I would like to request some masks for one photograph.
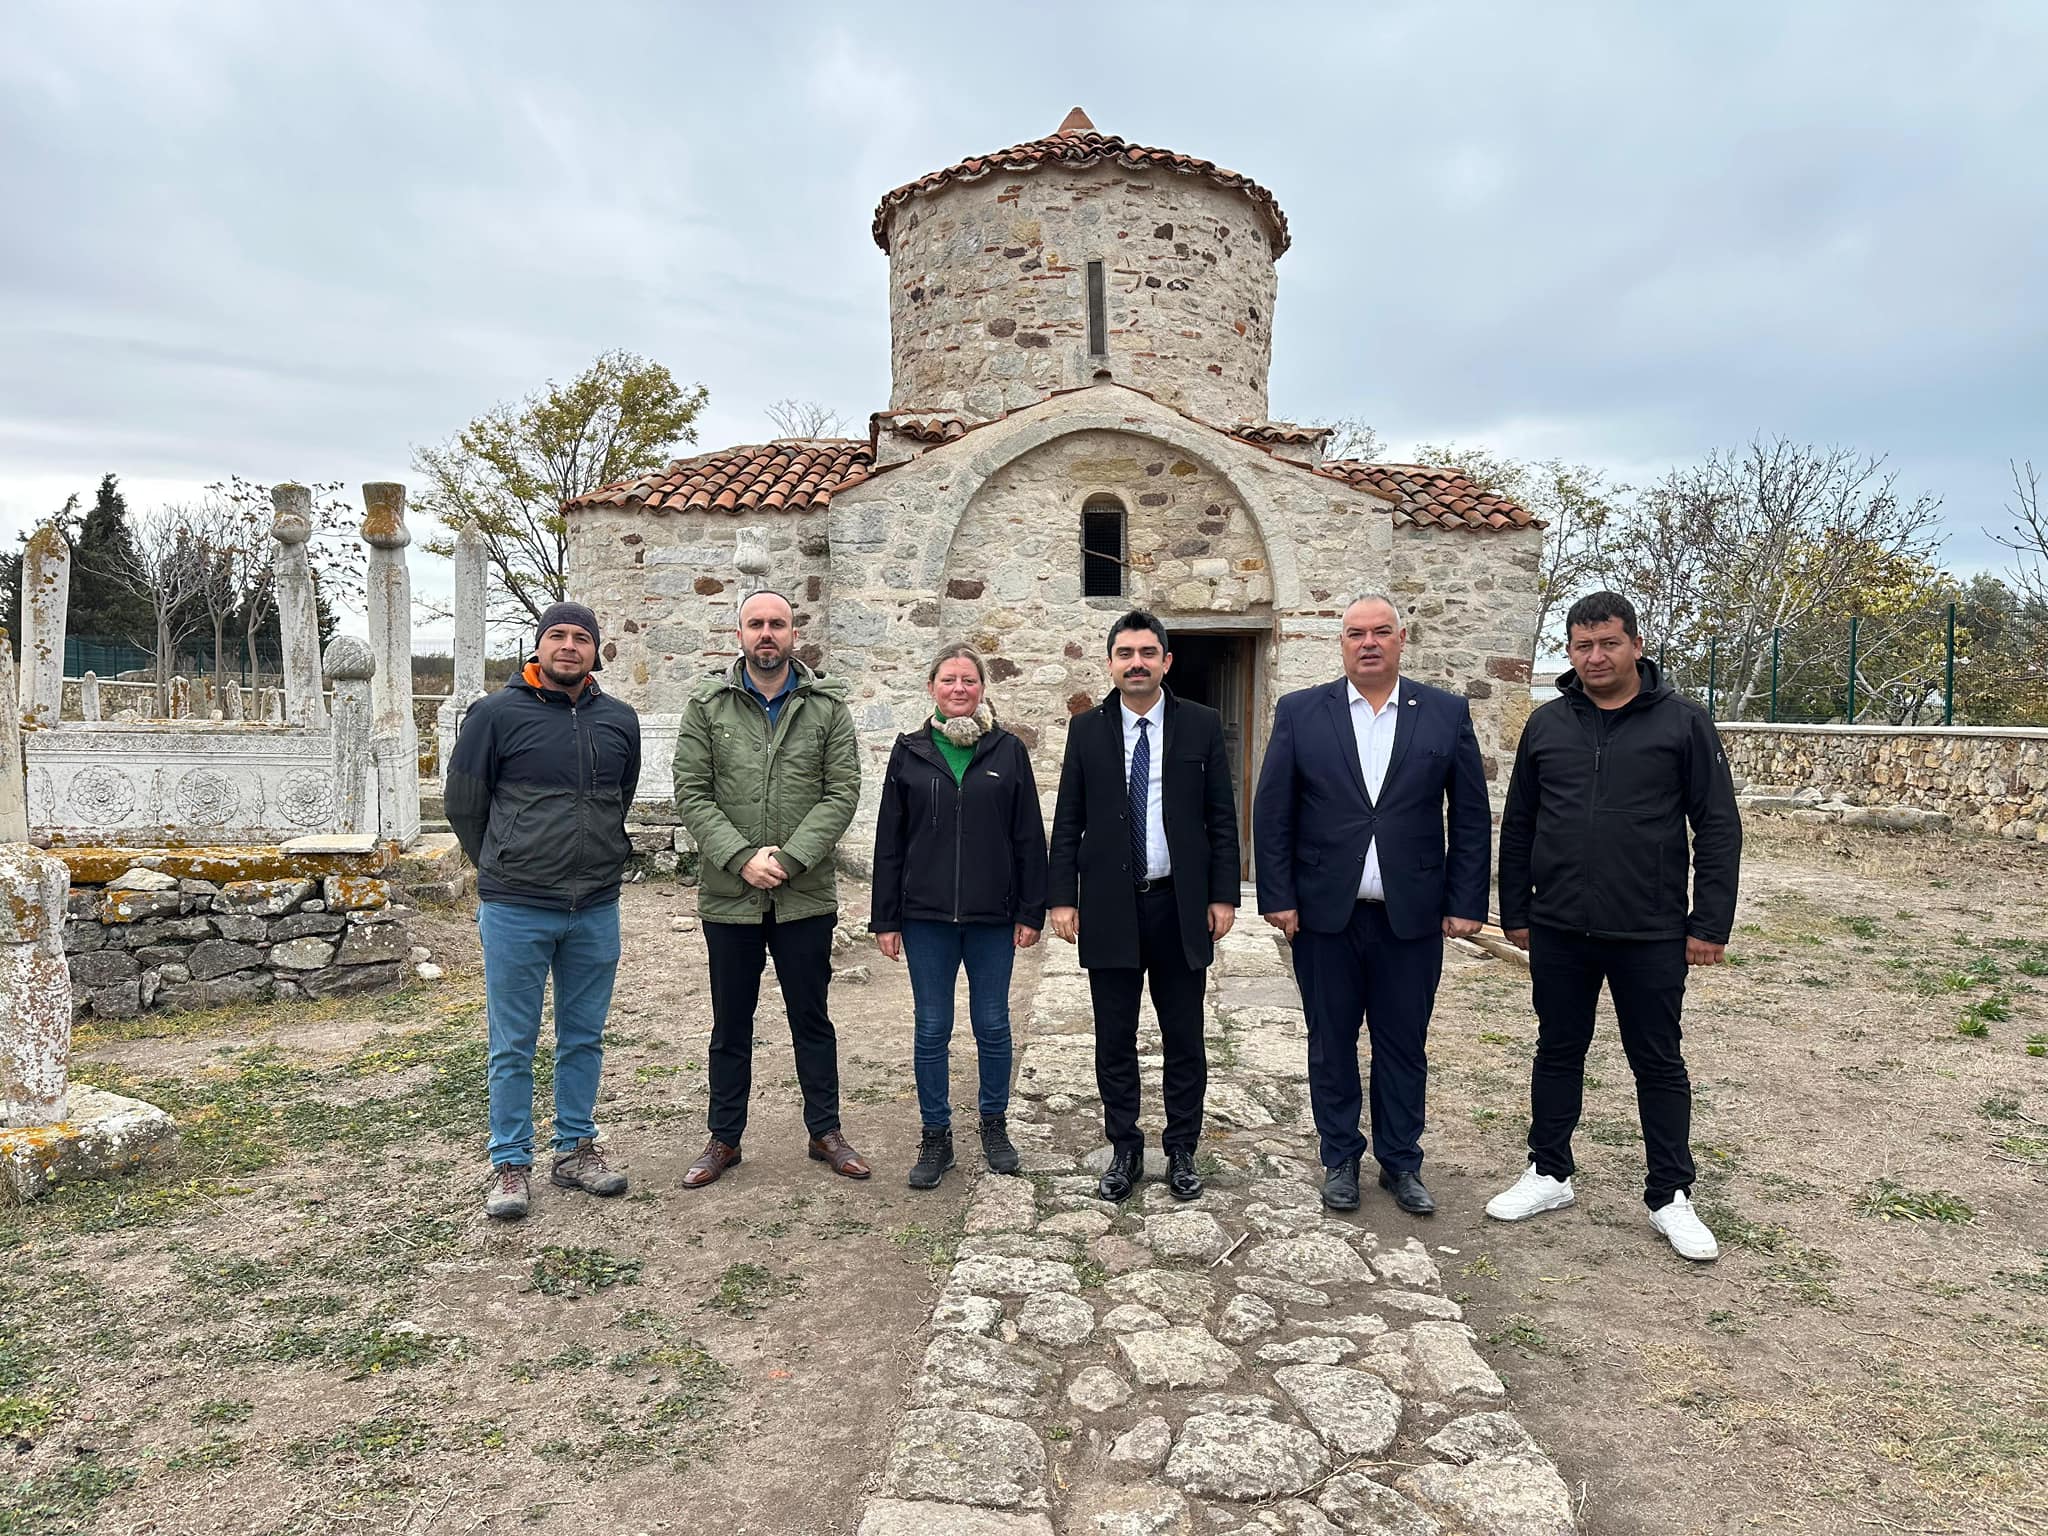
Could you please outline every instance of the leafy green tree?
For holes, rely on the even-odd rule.
[[[495,406],[442,445],[416,450],[413,467],[427,482],[418,502],[450,531],[473,525],[480,532],[501,613],[537,619],[546,606],[566,597],[566,521],[560,509],[564,501],[608,483],[661,469],[682,445],[696,442],[695,422],[709,397],[702,385],[680,386],[666,367],[620,350],[602,355],[567,385],[549,384],[520,402]],[[429,552],[452,554],[452,536],[427,542]]]
[[[1958,603],[1957,722],[1981,725],[2048,725],[2048,598],[1988,573],[1979,573],[1962,590]]]

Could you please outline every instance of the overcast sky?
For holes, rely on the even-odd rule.
[[[140,511],[234,472],[259,480],[407,478],[414,448],[619,346],[709,386],[701,447],[767,438],[764,405],[787,395],[823,400],[859,430],[888,396],[886,261],[868,234],[879,195],[927,171],[1048,132],[1078,103],[1104,132],[1213,159],[1270,187],[1291,220],[1295,246],[1280,262],[1271,398],[1275,418],[1370,421],[1396,457],[1416,441],[1475,441],[1521,457],[1565,455],[1637,480],[1763,431],[1890,454],[1904,489],[1945,497],[1953,563],[1995,566],[2010,457],[2048,465],[2048,5],[1653,4],[1037,5],[976,22],[980,8],[644,4],[334,5],[10,0],[0,28],[0,532],[10,536],[115,470]],[[444,591],[446,572],[420,561],[419,585]]]

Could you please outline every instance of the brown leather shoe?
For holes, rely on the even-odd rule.
[[[736,1166],[743,1160],[738,1146],[729,1146],[714,1137],[709,1140],[702,1154],[689,1167],[682,1179],[682,1188],[693,1189],[704,1187],[716,1181],[728,1168]]]
[[[811,1159],[829,1162],[834,1173],[854,1179],[865,1180],[871,1176],[871,1168],[852,1147],[840,1131],[834,1130],[809,1141],[808,1153]]]

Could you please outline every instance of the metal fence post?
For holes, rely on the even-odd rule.
[[[1947,606],[1944,700],[1944,726],[1953,725],[1954,707],[1956,625],[1956,605],[1952,600]]]
[[[1857,716],[1856,687],[1860,615],[1851,615],[1849,638],[1847,698],[1847,723],[1853,725]]]
[[[1771,682],[1770,687],[1769,717],[1770,723],[1776,723],[1778,718],[1778,691],[1780,668],[1780,648],[1781,628],[1774,628],[1772,636]]]
[[[1708,692],[1708,712],[1710,720],[1717,719],[1716,705],[1717,689],[1718,637],[1710,637]]]

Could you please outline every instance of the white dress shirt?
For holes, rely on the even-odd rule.
[[[1146,869],[1134,873],[1134,878],[1161,879],[1171,875],[1170,857],[1163,822],[1163,747],[1164,697],[1163,692],[1145,716],[1136,714],[1120,700],[1126,770],[1127,797],[1129,767],[1139,739],[1138,720],[1148,720],[1149,775],[1145,793],[1145,829]]]
[[[1401,699],[1399,679],[1394,689],[1377,712],[1354,684],[1347,680],[1351,720],[1361,771],[1370,796],[1377,802],[1385,780],[1397,732]],[[1385,901],[1376,837],[1369,842],[1357,894],[1360,899]]]

